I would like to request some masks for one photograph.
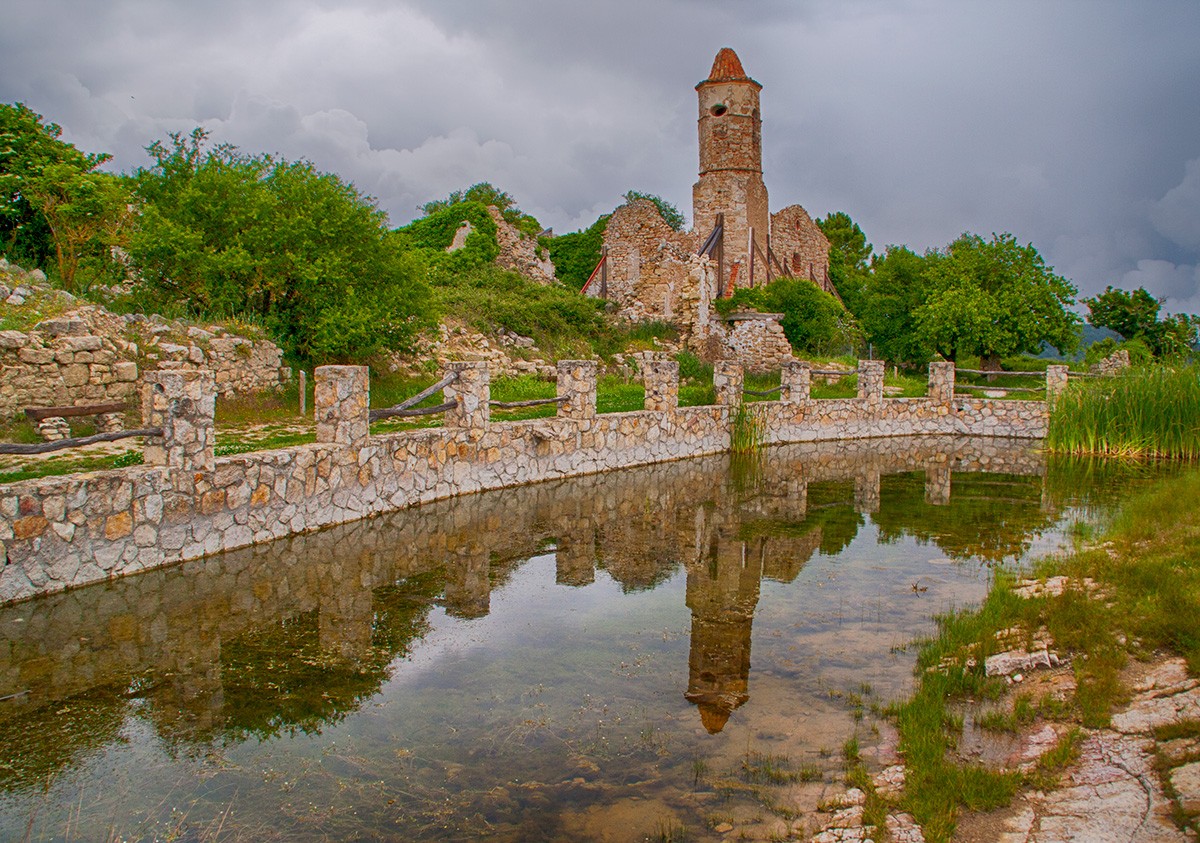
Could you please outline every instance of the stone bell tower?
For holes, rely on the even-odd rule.
[[[723,262],[721,282],[723,294],[734,274],[736,287],[749,286],[750,239],[752,234],[760,255],[767,255],[770,224],[767,190],[762,177],[761,115],[759,108],[760,84],[747,76],[736,53],[732,49],[722,48],[715,58],[709,78],[696,85],[699,104],[699,179],[693,189],[693,217],[696,234],[702,243],[713,229],[720,214],[724,215]]]

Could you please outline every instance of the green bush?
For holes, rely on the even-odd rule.
[[[256,316],[289,354],[303,362],[363,360],[383,348],[406,350],[430,316],[429,295],[412,261],[404,257],[385,227],[385,215],[351,185],[304,162],[291,163],[265,155],[249,156],[228,145],[205,149],[206,133],[198,128],[187,137],[172,133],[169,145],[157,142],[148,148],[155,164],[132,175],[133,190],[142,210],[128,248],[139,282],[132,304],[148,309],[213,318]]]
[[[499,254],[496,225],[485,205],[478,202],[460,202],[435,212],[393,232],[393,237],[401,249],[415,251],[426,264],[448,274],[462,273],[493,262]],[[452,252],[445,251],[452,244],[455,233],[466,221],[473,227],[462,248]]]
[[[718,300],[714,306],[723,316],[741,310],[782,313],[781,326],[795,351],[823,355],[843,352],[848,348],[852,350],[862,343],[862,334],[853,317],[838,300],[807,280],[783,277],[763,287],[737,290],[731,298]]]

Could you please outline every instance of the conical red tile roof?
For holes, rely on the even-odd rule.
[[[731,48],[725,47],[718,52],[714,60],[708,81],[722,81],[749,80],[737,55]]]

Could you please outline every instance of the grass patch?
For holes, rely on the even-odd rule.
[[[1049,787],[1075,756],[1079,732],[1072,731],[1026,776],[996,772],[953,759],[960,724],[948,705],[955,700],[989,698],[1005,686],[983,676],[984,659],[1002,647],[995,633],[1011,628],[1048,630],[1057,650],[1071,657],[1077,688],[1073,700],[1016,696],[1010,709],[978,718],[980,726],[1012,730],[1040,718],[1077,720],[1086,727],[1107,726],[1112,712],[1129,698],[1119,676],[1131,653],[1142,657],[1165,651],[1185,656],[1192,673],[1200,673],[1200,512],[1193,504],[1200,496],[1200,471],[1192,469],[1161,481],[1128,499],[1103,536],[1103,544],[1039,562],[1034,572],[1041,576],[1065,574],[1071,584],[1061,595],[1024,600],[1011,593],[1011,576],[999,571],[995,586],[979,609],[940,617],[938,635],[922,644],[918,659],[919,684],[913,698],[893,707],[909,772],[903,804],[921,823],[929,840],[950,840],[960,810],[987,810],[1008,802],[1019,787]],[[1200,733],[1200,725],[1181,726],[1180,737]]]

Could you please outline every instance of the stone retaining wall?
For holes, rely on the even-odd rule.
[[[0,331],[0,417],[7,418],[19,414],[24,408],[90,404],[135,399],[139,388],[138,345],[93,330],[85,319],[65,317],[43,321],[31,332]],[[290,380],[292,370],[282,365],[282,350],[269,340],[255,341],[239,336],[220,336],[200,328],[191,328],[186,343],[156,340],[141,344],[142,359],[150,370],[213,371],[218,394],[225,396],[279,387]]]
[[[148,373],[142,407],[148,426],[163,426],[165,435],[146,441],[146,466],[19,482],[0,487],[0,602],[13,601],[326,527],[457,495],[722,452],[729,448],[731,418],[741,400],[740,369],[722,365],[719,405],[678,408],[678,364],[660,360],[645,370],[646,394],[644,411],[597,415],[594,361],[561,361],[558,392],[565,399],[554,418],[492,424],[488,415],[489,383],[486,363],[454,363],[459,378],[444,394],[459,407],[445,416],[444,427],[372,436],[367,426],[367,379],[365,367],[329,366],[316,370],[317,444],[215,459],[213,455],[213,374],[178,371]],[[799,362],[785,367],[783,400],[751,404],[770,443],[941,433],[1034,439],[1045,435],[1045,403],[949,398],[944,366],[932,369],[933,398],[883,399],[883,363],[865,360],[859,367],[859,398],[842,400],[810,400],[811,369]]]

